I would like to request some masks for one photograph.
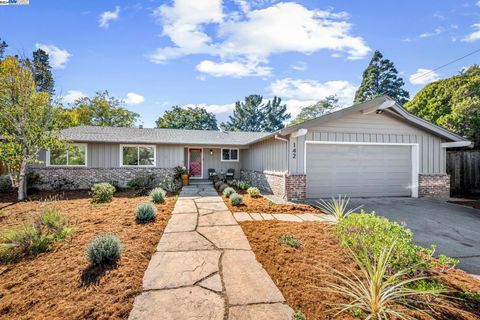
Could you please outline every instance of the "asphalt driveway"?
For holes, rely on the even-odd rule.
[[[363,198],[361,199],[351,199],[349,203],[353,206],[363,205],[365,211],[374,211],[379,215],[385,216],[390,220],[406,224],[407,228],[411,229],[414,235],[414,241],[418,244],[424,246],[437,245],[436,255],[443,254],[460,259],[459,268],[475,275],[480,275],[480,210],[435,200],[407,198]]]

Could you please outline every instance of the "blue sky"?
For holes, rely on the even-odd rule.
[[[219,121],[227,119],[234,102],[249,94],[257,93],[269,98],[275,95],[282,97],[293,116],[304,106],[331,94],[337,94],[344,106],[350,104],[373,51],[377,49],[394,62],[406,83],[405,88],[413,95],[429,82],[456,74],[461,68],[479,62],[480,54],[474,55],[435,72],[409,81],[413,74],[421,75],[447,62],[480,48],[480,4],[476,0],[368,1],[301,1],[247,0],[107,1],[30,0],[29,6],[0,6],[0,37],[9,44],[8,54],[29,54],[38,47],[44,48],[51,55],[57,94],[63,96],[66,103],[76,97],[107,89],[116,97],[125,99],[127,108],[140,114],[143,125],[152,128],[156,119],[173,105],[201,105],[216,114]]]

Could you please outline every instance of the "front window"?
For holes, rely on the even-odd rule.
[[[238,161],[239,159],[239,150],[237,149],[222,149],[222,161]]]
[[[122,146],[122,166],[155,166],[155,146]]]
[[[49,165],[54,166],[86,166],[86,153],[87,147],[86,145],[74,144],[67,150],[62,151],[54,150],[50,151]]]

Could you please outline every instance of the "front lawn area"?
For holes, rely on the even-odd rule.
[[[137,223],[134,210],[140,203],[150,201],[149,197],[138,197],[133,191],[116,193],[111,202],[103,204],[92,204],[88,193],[78,191],[53,194],[42,193],[34,196],[32,201],[16,203],[13,195],[0,195],[0,224],[2,229],[21,225],[31,220],[40,213],[39,208],[45,204],[45,199],[55,200],[48,203],[59,209],[68,219],[68,225],[74,228],[73,234],[55,245],[52,251],[24,258],[14,262],[0,264],[0,319],[126,319],[131,309],[135,296],[141,293],[143,275],[174,207],[176,197],[166,197],[165,203],[156,205],[157,215],[154,221],[147,223]],[[97,234],[112,233],[120,239],[123,250],[116,265],[91,267],[86,257],[86,247]]]
[[[365,315],[356,314],[345,312],[337,316],[330,311],[335,304],[349,302],[340,295],[327,291],[326,282],[331,281],[332,269],[348,274],[350,270],[362,279],[362,274],[354,261],[340,244],[336,234],[336,227],[328,224],[317,222],[304,222],[300,223],[273,221],[250,221],[241,223],[241,227],[246,234],[257,259],[263,266],[282,292],[290,306],[296,311],[301,311],[308,320],[319,319],[364,319]],[[455,319],[480,319],[480,281],[457,269],[453,269],[443,273],[439,273],[438,281],[450,291],[446,295],[466,300],[448,299],[440,296],[427,303],[434,311],[430,314],[436,319],[448,320]],[[415,319],[431,319],[416,311],[406,312]],[[286,236],[290,239],[295,239],[295,246],[289,242],[283,241]],[[427,294],[420,299],[429,299]]]

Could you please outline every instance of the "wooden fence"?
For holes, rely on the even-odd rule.
[[[447,151],[447,173],[451,175],[451,189],[453,193],[469,193],[480,192],[480,150],[464,150],[460,151]]]

